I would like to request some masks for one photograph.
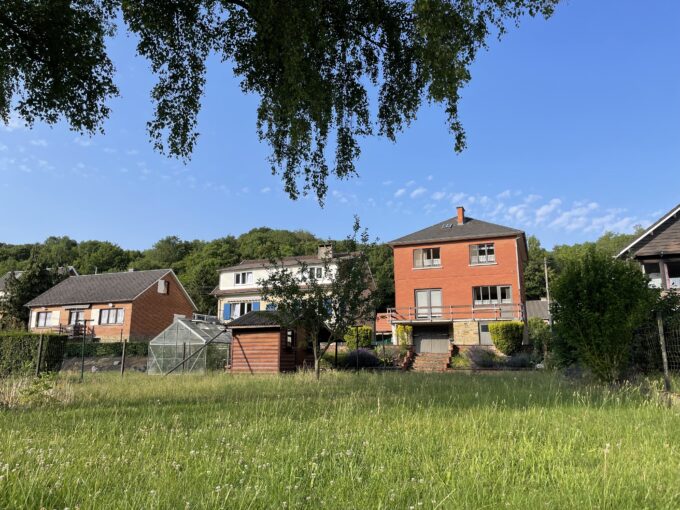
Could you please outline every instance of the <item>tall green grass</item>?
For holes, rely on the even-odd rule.
[[[305,375],[258,377],[219,375],[158,378],[129,373],[123,381],[113,374],[89,374],[84,385],[70,384],[71,403],[20,411],[0,411],[0,508],[98,509],[267,508],[429,508],[680,508],[680,415],[633,387],[613,390],[597,386],[578,386],[546,373],[452,374],[335,374],[324,374],[320,383]]]

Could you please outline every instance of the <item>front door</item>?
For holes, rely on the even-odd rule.
[[[494,345],[491,336],[489,328],[489,322],[479,322],[479,332],[480,344],[490,346]]]
[[[450,342],[449,325],[434,327],[414,327],[413,336],[416,353],[448,353],[450,348]]]

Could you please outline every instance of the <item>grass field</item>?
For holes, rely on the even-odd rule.
[[[72,392],[71,402],[33,409],[0,411],[0,508],[94,509],[271,508],[414,508],[612,508],[680,508],[680,412],[662,406],[635,388],[611,390],[602,387],[577,385],[550,373],[448,374],[339,374],[323,374],[320,385],[308,376],[236,377],[222,375],[157,378],[130,373],[123,382],[114,374],[88,374],[85,385],[62,380],[62,392]]]

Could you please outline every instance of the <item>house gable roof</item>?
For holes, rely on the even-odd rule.
[[[171,269],[159,269],[157,270],[105,273],[69,277],[27,303],[26,307],[51,306],[116,302],[128,302],[132,301],[163,277],[169,274],[175,275]],[[175,277],[176,282],[181,286],[179,280]]]
[[[677,221],[680,216],[680,204],[672,209],[646,230],[637,238],[617,255],[617,258],[623,258],[628,255],[637,256],[647,256],[661,254],[680,254],[680,222]]]
[[[300,256],[289,256],[274,260],[266,259],[254,259],[244,260],[235,265],[219,269],[218,272],[236,271],[240,270],[253,269],[268,268],[282,265],[287,267],[298,265],[302,263],[309,264],[320,264],[325,261],[316,255],[302,255]],[[346,253],[335,253],[330,260],[338,260],[358,255],[356,252],[350,252]]]
[[[524,235],[523,231],[475,219],[470,217],[466,217],[464,222],[460,226],[456,216],[442,221],[423,229],[394,240],[388,243],[390,246],[421,244],[445,241],[455,241],[501,237]]]

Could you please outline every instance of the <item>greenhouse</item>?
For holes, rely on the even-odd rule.
[[[231,334],[222,325],[208,322],[185,319],[177,319],[172,324],[152,340],[149,345],[147,373],[152,374],[166,374],[177,367],[172,373],[204,373],[208,370],[224,370],[229,362],[229,352],[231,344]]]

